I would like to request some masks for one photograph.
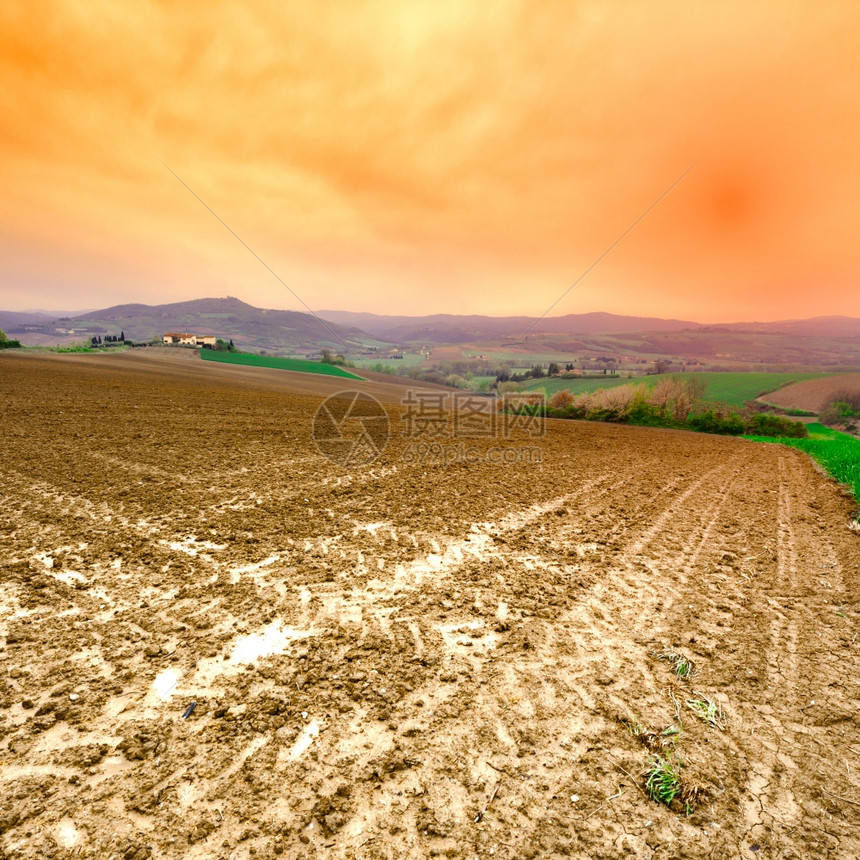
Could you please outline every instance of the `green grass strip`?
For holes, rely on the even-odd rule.
[[[805,451],[824,468],[829,475],[839,482],[849,486],[860,504],[860,439],[817,423],[808,423],[809,437],[804,439],[791,439],[750,436],[743,437],[754,441],[784,444]]]
[[[363,378],[338,366],[314,361],[244,353],[204,349],[200,351],[201,358],[205,360],[237,365],[271,368],[299,372],[313,373],[359,380]]]

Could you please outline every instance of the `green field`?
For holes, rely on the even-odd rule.
[[[835,480],[851,487],[856,498],[860,503],[860,439],[817,423],[807,424],[810,436],[804,439],[777,439],[753,436],[745,437],[754,441],[784,444],[803,450],[819,463]]]
[[[704,372],[693,374],[683,374],[683,376],[691,376],[704,379],[706,387],[705,395],[708,399],[740,406],[747,401],[773,391],[788,384],[822,377],[829,374],[809,372],[781,373],[734,373]]]
[[[199,352],[203,360],[218,362],[237,365],[272,368],[297,372],[304,372],[355,379],[363,378],[337,366],[313,361],[252,354],[203,349]]]
[[[829,374],[804,372],[786,373],[703,372],[677,374],[681,377],[699,379],[705,382],[705,399],[740,406],[750,400],[788,384],[822,377]],[[567,389],[576,394],[587,391],[613,387],[620,384],[642,382],[653,387],[661,377],[656,374],[628,379],[621,377],[586,377],[570,380],[556,378],[530,381],[523,386],[530,390],[544,389],[549,397],[560,389]]]
[[[349,360],[355,364],[358,368],[370,368],[372,365],[379,364],[393,368],[395,372],[403,367],[410,367],[418,365],[423,362],[425,357],[423,353],[417,352],[405,352],[402,359],[394,359],[384,356],[375,357],[361,356],[360,357],[348,356]]]
[[[533,391],[544,390],[547,396],[551,396],[558,391],[566,389],[575,394],[610,388],[624,384],[636,384],[642,382],[653,385],[657,377],[649,377],[641,376],[630,378],[619,376],[595,376],[570,379],[563,379],[557,378],[533,380],[523,383],[523,389]]]

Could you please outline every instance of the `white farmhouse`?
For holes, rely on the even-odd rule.
[[[197,335],[190,333],[183,333],[172,332],[163,334],[162,341],[164,345],[184,345],[198,347],[208,346],[213,348],[216,344],[216,337],[213,335]]]

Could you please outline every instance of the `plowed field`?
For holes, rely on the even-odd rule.
[[[787,409],[800,409],[819,413],[837,396],[845,392],[860,392],[860,374],[845,373],[794,383],[762,396],[760,400]]]
[[[235,377],[195,361],[136,357],[0,356],[0,465],[4,490],[0,515],[0,856],[12,858],[562,858],[793,858],[860,857],[860,535],[848,528],[854,504],[797,450],[696,434],[565,421],[549,423],[536,464],[404,462],[399,406],[389,405],[393,439],[378,462],[347,471],[320,456],[309,434],[320,397],[286,392],[288,374],[240,369]],[[646,796],[643,773],[654,753],[680,764],[681,792],[669,809]],[[690,677],[678,677],[668,653],[693,662]],[[501,443],[475,440],[479,452]]]

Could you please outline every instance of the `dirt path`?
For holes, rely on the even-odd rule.
[[[678,857],[860,857],[860,663],[857,638],[860,536],[847,528],[852,504],[797,451],[705,435],[552,421],[535,465],[405,463],[397,434],[380,461],[346,472],[318,455],[308,435],[316,400],[248,381],[115,367],[56,359],[0,361],[0,455],[5,493],[0,515],[0,662],[5,680],[0,701],[0,856],[161,858]],[[671,810],[645,797],[642,774],[653,752],[678,758],[690,814],[678,800]],[[720,729],[697,717],[690,703],[710,701],[721,708]],[[663,654],[692,660],[692,676],[680,679]]]

